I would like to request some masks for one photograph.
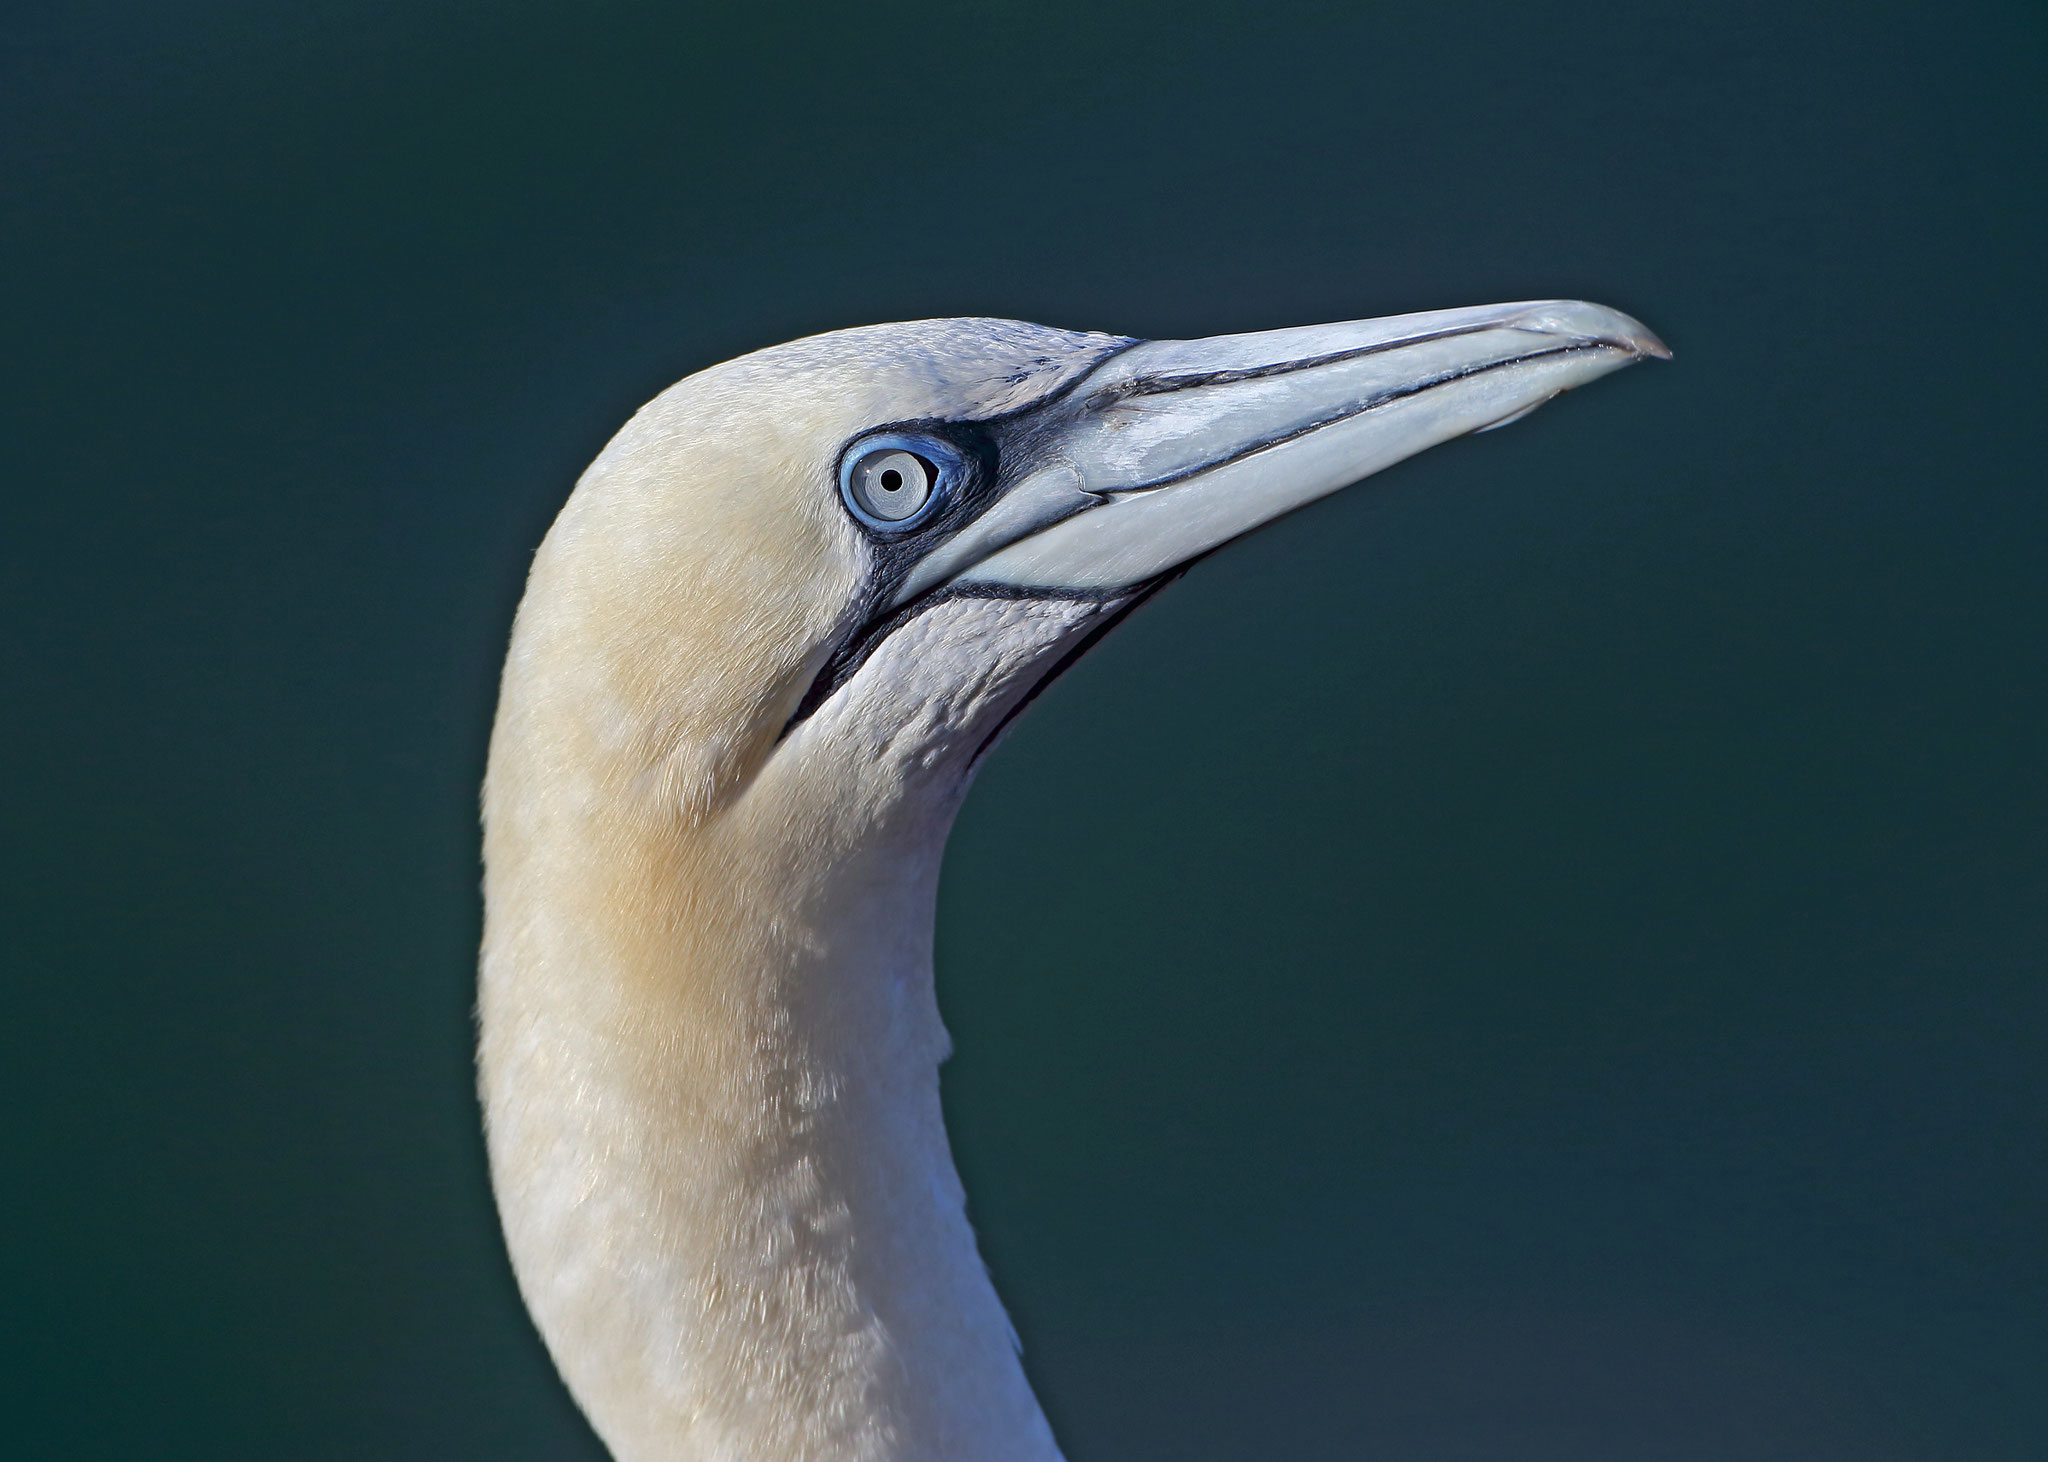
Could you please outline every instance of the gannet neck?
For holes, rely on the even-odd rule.
[[[619,714],[581,656],[561,656],[543,563],[514,635],[486,790],[487,925],[481,977],[482,1079],[494,1179],[522,1291],[578,1399],[620,1462],[674,1458],[1045,1462],[1059,1454],[1021,1369],[1013,1334],[976,1251],[942,1123],[937,1075],[948,1044],[932,993],[932,929],[942,847],[980,747],[1046,661],[1103,615],[1104,605],[1064,600],[943,605],[885,646],[859,673],[887,693],[842,695],[802,725],[722,808],[697,816],[610,721]]]
[[[943,1130],[936,1073],[948,1047],[931,981],[933,914],[944,841],[978,758],[1031,694],[1135,604],[1197,558],[1290,511],[1442,441],[1513,420],[1559,393],[1665,348],[1635,320],[1584,302],[1538,301],[1190,341],[1142,341],[993,320],[925,321],[844,331],[772,348],[697,373],[642,408],[585,473],[536,557],[508,653],[485,790],[485,928],[480,980],[480,1068],[494,1184],[522,1293],[570,1387],[619,1462],[1050,1462],[1058,1456],[977,1253]]]

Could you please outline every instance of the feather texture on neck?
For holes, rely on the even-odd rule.
[[[835,699],[707,809],[664,765],[664,750],[591,687],[589,666],[566,661],[567,690],[551,676],[545,591],[522,609],[486,786],[488,917],[481,980],[482,1078],[495,1183],[521,1288],[575,1394],[619,1459],[1054,1459],[1058,1452],[1020,1368],[1013,1335],[976,1252],[939,1112],[938,1068],[948,1049],[932,987],[932,922],[943,845],[982,741],[1065,648],[1102,619],[1107,606],[1069,601],[959,601],[938,606],[892,637]]]

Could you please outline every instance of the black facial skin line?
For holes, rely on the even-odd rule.
[[[777,737],[779,744],[853,675],[887,636],[924,609],[957,595],[943,587],[893,611],[884,610],[918,561],[996,504],[1009,482],[1022,480],[1036,463],[1035,442],[1044,432],[1034,429],[1044,410],[1073,394],[1106,362],[1145,341],[1121,336],[1085,369],[1052,391],[1001,414],[973,421],[923,419],[873,425],[845,442],[833,462],[834,491],[845,452],[861,439],[882,434],[939,438],[958,450],[964,469],[951,498],[933,518],[907,533],[892,534],[862,525],[875,557],[861,597],[855,628],[835,647]],[[1013,597],[1102,597],[1049,591]],[[1006,597],[986,586],[973,597]]]
[[[907,532],[893,533],[861,523],[875,558],[863,596],[862,628],[851,637],[858,640],[917,563],[941,541],[959,532],[995,504],[1011,481],[1021,480],[1037,462],[1036,444],[1040,415],[1084,386],[1104,363],[1145,341],[1119,336],[1115,345],[1104,350],[1086,369],[1058,387],[1013,409],[993,416],[969,420],[919,419],[874,424],[845,441],[834,458],[833,489],[836,493],[841,461],[856,442],[879,435],[937,438],[960,453],[963,475],[935,516]]]
[[[953,600],[1045,600],[1107,603],[1130,595],[1145,598],[1181,571],[1177,570],[1145,588],[1108,590],[1042,589],[993,584],[953,583],[942,585],[887,614],[871,618],[834,650],[777,736],[778,744],[843,686],[891,634],[928,609]],[[1081,648],[1092,645],[1110,625],[1106,624],[1091,632]],[[1133,604],[1116,610],[1109,623],[1121,618]],[[1063,658],[1054,675],[1065,669],[1068,661]],[[1068,658],[1078,658],[1078,648]]]
[[[959,480],[951,485],[951,497],[933,518],[907,533],[892,534],[863,526],[874,557],[856,609],[855,628],[838,642],[777,737],[779,743],[853,675],[889,633],[944,596],[941,588],[892,611],[885,608],[918,562],[939,544],[971,523],[1002,497],[1002,455],[992,422],[921,420],[886,424],[864,431],[843,449],[840,456],[861,438],[882,434],[932,437],[946,442],[959,453],[962,466]]]
[[[869,615],[892,595],[919,560],[939,542],[968,525],[1000,496],[999,451],[995,436],[985,423],[938,420],[915,420],[881,425],[861,434],[862,438],[879,435],[937,439],[957,451],[961,465],[957,480],[949,484],[949,497],[931,518],[906,531],[893,532],[860,524],[870,543],[873,558],[863,599]]]
[[[1110,611],[1056,662],[1001,718],[977,747],[967,765],[971,771],[1012,722],[1054,682],[1091,650],[1136,609],[1193,566],[1189,563],[1167,572],[1133,590],[1125,590],[1129,597]],[[1016,597],[1058,597],[1044,593]]]
[[[1498,328],[1493,322],[1444,329],[1326,355],[1261,367],[1138,378],[1119,387],[1088,392],[1073,400],[1107,360],[1145,342],[1128,338],[1057,390],[1003,414],[975,422],[917,421],[876,426],[849,440],[841,454],[860,438],[884,432],[944,439],[961,453],[964,474],[954,496],[931,521],[897,537],[868,528],[876,559],[862,598],[858,626],[835,647],[778,736],[778,744],[851,678],[887,636],[930,606],[956,597],[1113,598],[1117,595],[1049,590],[997,591],[994,586],[943,586],[890,612],[883,609],[920,559],[993,507],[1009,483],[1025,479],[1039,459],[1038,444],[1070,424],[1075,416],[1105,409],[1124,399],[1297,372],[1420,343]],[[1388,390],[1239,449],[1125,491],[1148,490],[1176,483],[1437,387],[1545,357],[1615,347],[1613,342],[1588,338],[1539,349],[1512,358],[1454,370]],[[1131,607],[1188,567],[1189,563],[1141,591]],[[1071,663],[1064,659],[1041,686]]]

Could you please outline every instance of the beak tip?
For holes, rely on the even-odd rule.
[[[1602,312],[1610,317],[1614,327],[1608,333],[1608,341],[1626,350],[1636,359],[1670,360],[1673,353],[1663,340],[1636,319],[1620,312],[1608,310]]]
[[[1669,347],[1653,332],[1635,318],[1609,307],[1578,300],[1553,300],[1521,307],[1523,312],[1514,322],[1514,327],[1540,334],[1571,338],[1610,347],[1626,352],[1632,360],[1668,360],[1673,356]]]

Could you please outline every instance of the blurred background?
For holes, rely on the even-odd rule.
[[[1057,685],[984,772],[953,844],[939,929],[950,1120],[986,1250],[1072,1459],[2037,1459],[2048,1455],[2048,675],[2048,521],[2040,454],[2045,38],[2039,5],[1240,4],[826,5],[79,0],[0,21],[0,414],[0,858],[3,1452],[16,1458],[597,1459],[515,1297],[487,1190],[470,1070],[479,780],[499,658],[528,557],[581,467],[638,403],[681,374],[753,347],[854,322],[969,313],[1170,337],[1562,294],[1633,311],[1677,350],[1503,432],[1436,450],[1204,564]]]

